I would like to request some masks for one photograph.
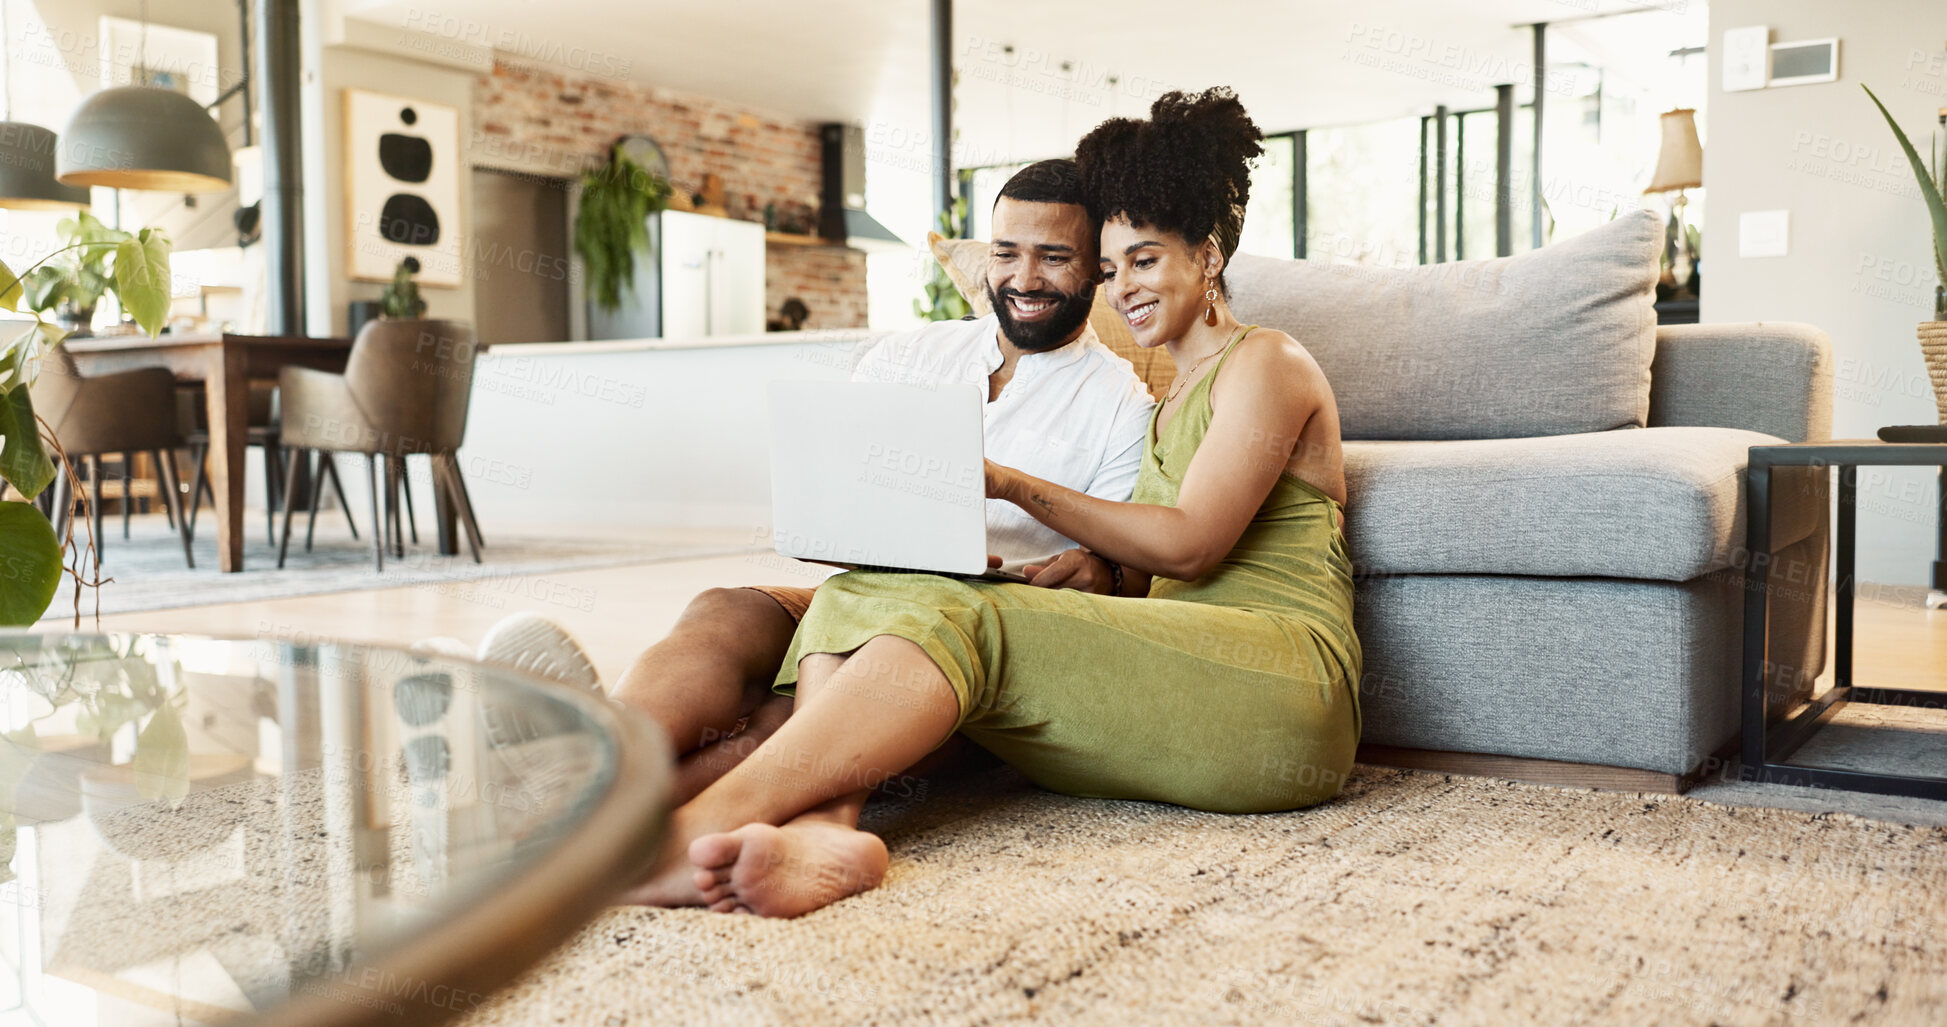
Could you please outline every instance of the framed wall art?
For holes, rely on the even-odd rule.
[[[458,111],[451,106],[349,88],[345,91],[343,120],[349,277],[362,281],[389,281],[400,261],[414,262],[421,286],[458,287],[462,281],[460,241],[465,231],[459,193],[460,167]]]

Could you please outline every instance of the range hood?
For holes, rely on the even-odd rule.
[[[823,165],[820,236],[868,252],[908,252],[912,247],[864,211],[865,156],[862,127],[838,123],[824,123],[820,128]]]

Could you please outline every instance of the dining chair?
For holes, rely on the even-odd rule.
[[[278,415],[278,390],[275,382],[250,382],[246,420],[246,445],[263,450],[268,543],[277,545],[276,512],[283,507],[282,490],[287,471]],[[202,383],[178,386],[178,409],[193,468],[188,509],[192,538],[204,497],[214,506],[214,489],[208,478],[207,454],[211,443]],[[316,514],[327,484],[335,494],[353,539],[359,538],[354,518],[334,462],[327,453],[321,457],[321,474],[311,478],[309,491],[310,525],[306,539],[307,552],[311,549],[315,531]]]
[[[466,324],[441,320],[380,320],[366,323],[355,340],[343,376],[301,367],[283,367],[279,378],[281,439],[291,458],[287,470],[285,518],[279,542],[279,567],[283,566],[291,531],[300,454],[360,453],[366,456],[377,568],[382,571],[388,542],[399,559],[404,557],[404,528],[400,520],[399,493],[408,455],[427,455],[431,458],[436,497],[455,511],[476,564],[483,544],[456,455],[464,437],[476,351],[474,335]],[[381,514],[381,466],[384,480],[385,513]]]
[[[89,473],[91,496],[85,501],[94,540],[94,567],[100,569],[103,545],[101,497],[102,456],[148,452],[156,462],[163,498],[180,538],[187,566],[194,568],[188,522],[182,508],[174,453],[185,444],[177,421],[173,373],[164,368],[143,368],[84,378],[65,349],[53,348],[31,389],[33,404],[63,450],[68,470],[79,460]],[[50,509],[58,535],[65,538],[71,522],[73,503],[69,474],[57,469]]]

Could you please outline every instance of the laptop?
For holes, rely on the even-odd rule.
[[[877,382],[781,381],[770,384],[773,523],[774,551],[787,557],[852,569],[926,573],[1023,582],[1023,575],[989,569],[983,443],[984,396],[977,384],[919,385]]]

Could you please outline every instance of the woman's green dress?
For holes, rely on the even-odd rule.
[[[895,635],[920,645],[942,671],[960,701],[959,731],[1046,788],[1076,796],[1150,800],[1221,812],[1273,812],[1315,804],[1337,794],[1353,761],[1359,733],[1360,646],[1352,625],[1354,586],[1337,503],[1314,486],[1283,474],[1223,563],[1198,581],[1156,578],[1146,599],[916,574],[849,572],[819,586],[778,677],[779,691],[792,691],[800,657],[810,653],[849,653],[878,635]],[[1132,503],[1174,505],[1183,475],[1211,422],[1210,388],[1247,326],[1230,342],[1218,364],[1191,392],[1160,437],[1153,421]],[[889,681],[874,683],[892,704],[916,699]]]

